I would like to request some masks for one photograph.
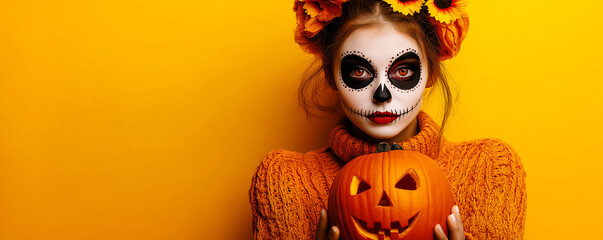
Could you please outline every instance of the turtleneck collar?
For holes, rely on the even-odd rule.
[[[330,146],[333,152],[341,159],[346,162],[347,162],[361,155],[373,153],[375,152],[378,143],[374,143],[352,136],[349,130],[349,121],[343,121],[335,126],[330,135]],[[424,112],[420,111],[417,117],[420,130],[418,134],[408,139],[400,144],[404,150],[412,150],[420,152],[434,159],[436,158],[438,150],[439,131],[440,127]]]

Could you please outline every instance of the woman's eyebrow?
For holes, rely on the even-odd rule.
[[[341,64],[346,64],[349,62],[351,62],[357,64],[361,64],[371,68],[371,71],[373,67],[370,60],[362,56],[361,56],[354,54],[350,54],[345,56],[344,56],[341,61]]]
[[[407,52],[403,54],[395,59],[394,62],[396,62],[402,60],[411,59],[420,60],[419,56],[414,52]]]
[[[345,55],[342,59],[342,60],[347,59],[359,61],[371,62],[366,57],[355,54],[347,54],[349,55]]]

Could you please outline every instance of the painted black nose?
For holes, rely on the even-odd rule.
[[[373,99],[377,102],[385,102],[391,99],[392,97],[390,92],[387,87],[383,84],[374,92]]]

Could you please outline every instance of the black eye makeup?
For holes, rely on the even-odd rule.
[[[388,77],[391,83],[398,88],[404,90],[408,90],[413,88],[419,83],[420,79],[420,59],[418,55],[414,52],[407,52],[398,57],[391,65],[388,71]]]
[[[353,89],[359,89],[363,88],[367,86],[372,82],[375,77],[375,71],[372,66],[371,63],[364,58],[357,55],[352,54],[346,56],[342,58],[340,67],[341,71],[341,76],[344,83],[349,87]]]

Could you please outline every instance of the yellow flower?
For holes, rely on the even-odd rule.
[[[449,24],[460,18],[465,12],[465,8],[467,4],[468,0],[429,0],[425,3],[431,16],[435,18],[438,22]]]
[[[393,11],[401,13],[405,15],[412,15],[415,13],[420,11],[423,5],[424,1],[425,0],[383,0],[392,6],[393,10]]]

